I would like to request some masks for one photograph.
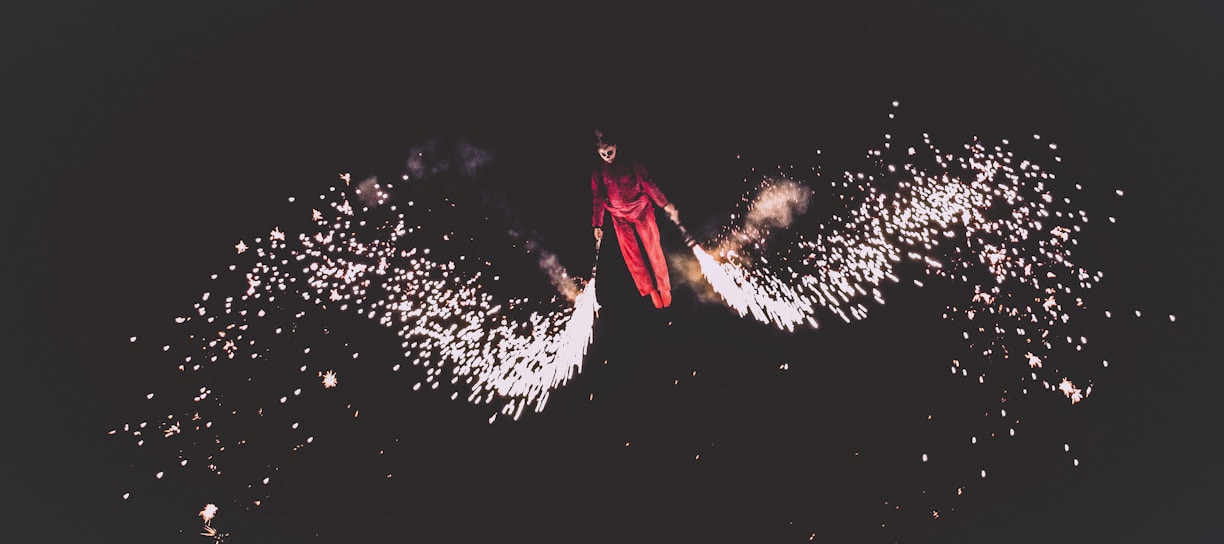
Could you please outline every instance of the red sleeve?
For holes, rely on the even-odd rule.
[[[591,178],[592,202],[592,226],[601,228],[603,223],[607,204],[605,191],[602,185],[601,173],[600,169],[594,169]]]
[[[657,186],[650,177],[646,169],[639,164],[634,164],[635,173],[644,191],[653,202],[660,207],[665,207],[670,203],[663,193]]]

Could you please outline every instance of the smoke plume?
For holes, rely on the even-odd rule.
[[[559,293],[570,301],[575,300],[579,292],[573,279],[568,274],[554,252],[541,248],[537,240],[528,237],[524,242],[527,252],[536,256],[539,269],[547,275],[550,282]]]
[[[720,246],[721,251],[737,251],[747,245],[754,245],[764,242],[770,235],[771,230],[788,228],[794,220],[807,211],[813,192],[810,188],[794,180],[779,178],[767,178],[762,181],[757,195],[749,205],[743,219],[744,223],[740,235],[727,238]]]
[[[422,181],[441,175],[452,175],[475,180],[480,170],[493,160],[495,156],[493,152],[462,140],[448,143],[435,138],[420,145],[412,147],[405,162],[405,181]],[[540,237],[534,230],[525,227],[517,218],[505,201],[504,195],[481,188],[478,192],[483,203],[498,212],[507,229],[507,234],[514,240],[522,243],[528,254],[536,259],[538,268],[545,274],[558,293],[571,301],[575,300],[579,292],[574,280],[569,276],[555,253],[543,247]]]
[[[422,180],[441,174],[454,173],[463,177],[474,178],[480,169],[493,160],[494,153],[461,140],[448,144],[434,138],[425,143],[411,148],[405,164],[405,180]]]
[[[752,230],[766,230],[772,228],[787,228],[797,216],[806,212],[813,193],[810,188],[792,180],[770,178],[763,182],[761,191],[750,206],[745,218],[745,228]]]
[[[377,177],[370,177],[358,183],[355,192],[357,199],[365,206],[371,208],[378,206],[385,202],[389,195],[383,191],[378,182]]]

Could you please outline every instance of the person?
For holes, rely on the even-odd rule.
[[[596,131],[597,151],[602,161],[593,170],[591,177],[593,204],[592,226],[597,243],[602,240],[605,214],[610,215],[624,260],[641,295],[650,297],[654,306],[661,309],[669,306],[671,302],[670,282],[667,265],[660,243],[660,236],[654,213],[655,206],[662,208],[674,222],[678,222],[678,211],[657,186],[642,165],[633,161],[617,160],[617,143],[604,140],[602,131]]]

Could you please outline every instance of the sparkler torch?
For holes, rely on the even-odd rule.
[[[591,296],[594,297],[594,286],[599,260],[599,252],[601,245],[602,239],[598,238],[595,242],[595,251],[590,278],[583,290],[590,289],[591,291]],[[599,307],[598,302],[595,302],[593,309],[594,317],[599,318]]]
[[[677,227],[681,234],[687,247],[692,248],[697,247],[697,243],[694,238],[680,222],[677,214],[669,216]]]
[[[599,253],[602,239],[596,239],[595,244],[594,261],[592,266],[591,277],[591,281],[594,281],[596,274],[599,261]]]

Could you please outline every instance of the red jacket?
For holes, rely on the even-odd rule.
[[[653,211],[652,204],[665,208],[670,202],[651,179],[645,168],[637,163],[624,163],[615,161],[611,164],[602,164],[592,171],[591,186],[593,197],[593,210],[592,227],[603,227],[605,210],[615,217],[634,222],[639,221]]]

